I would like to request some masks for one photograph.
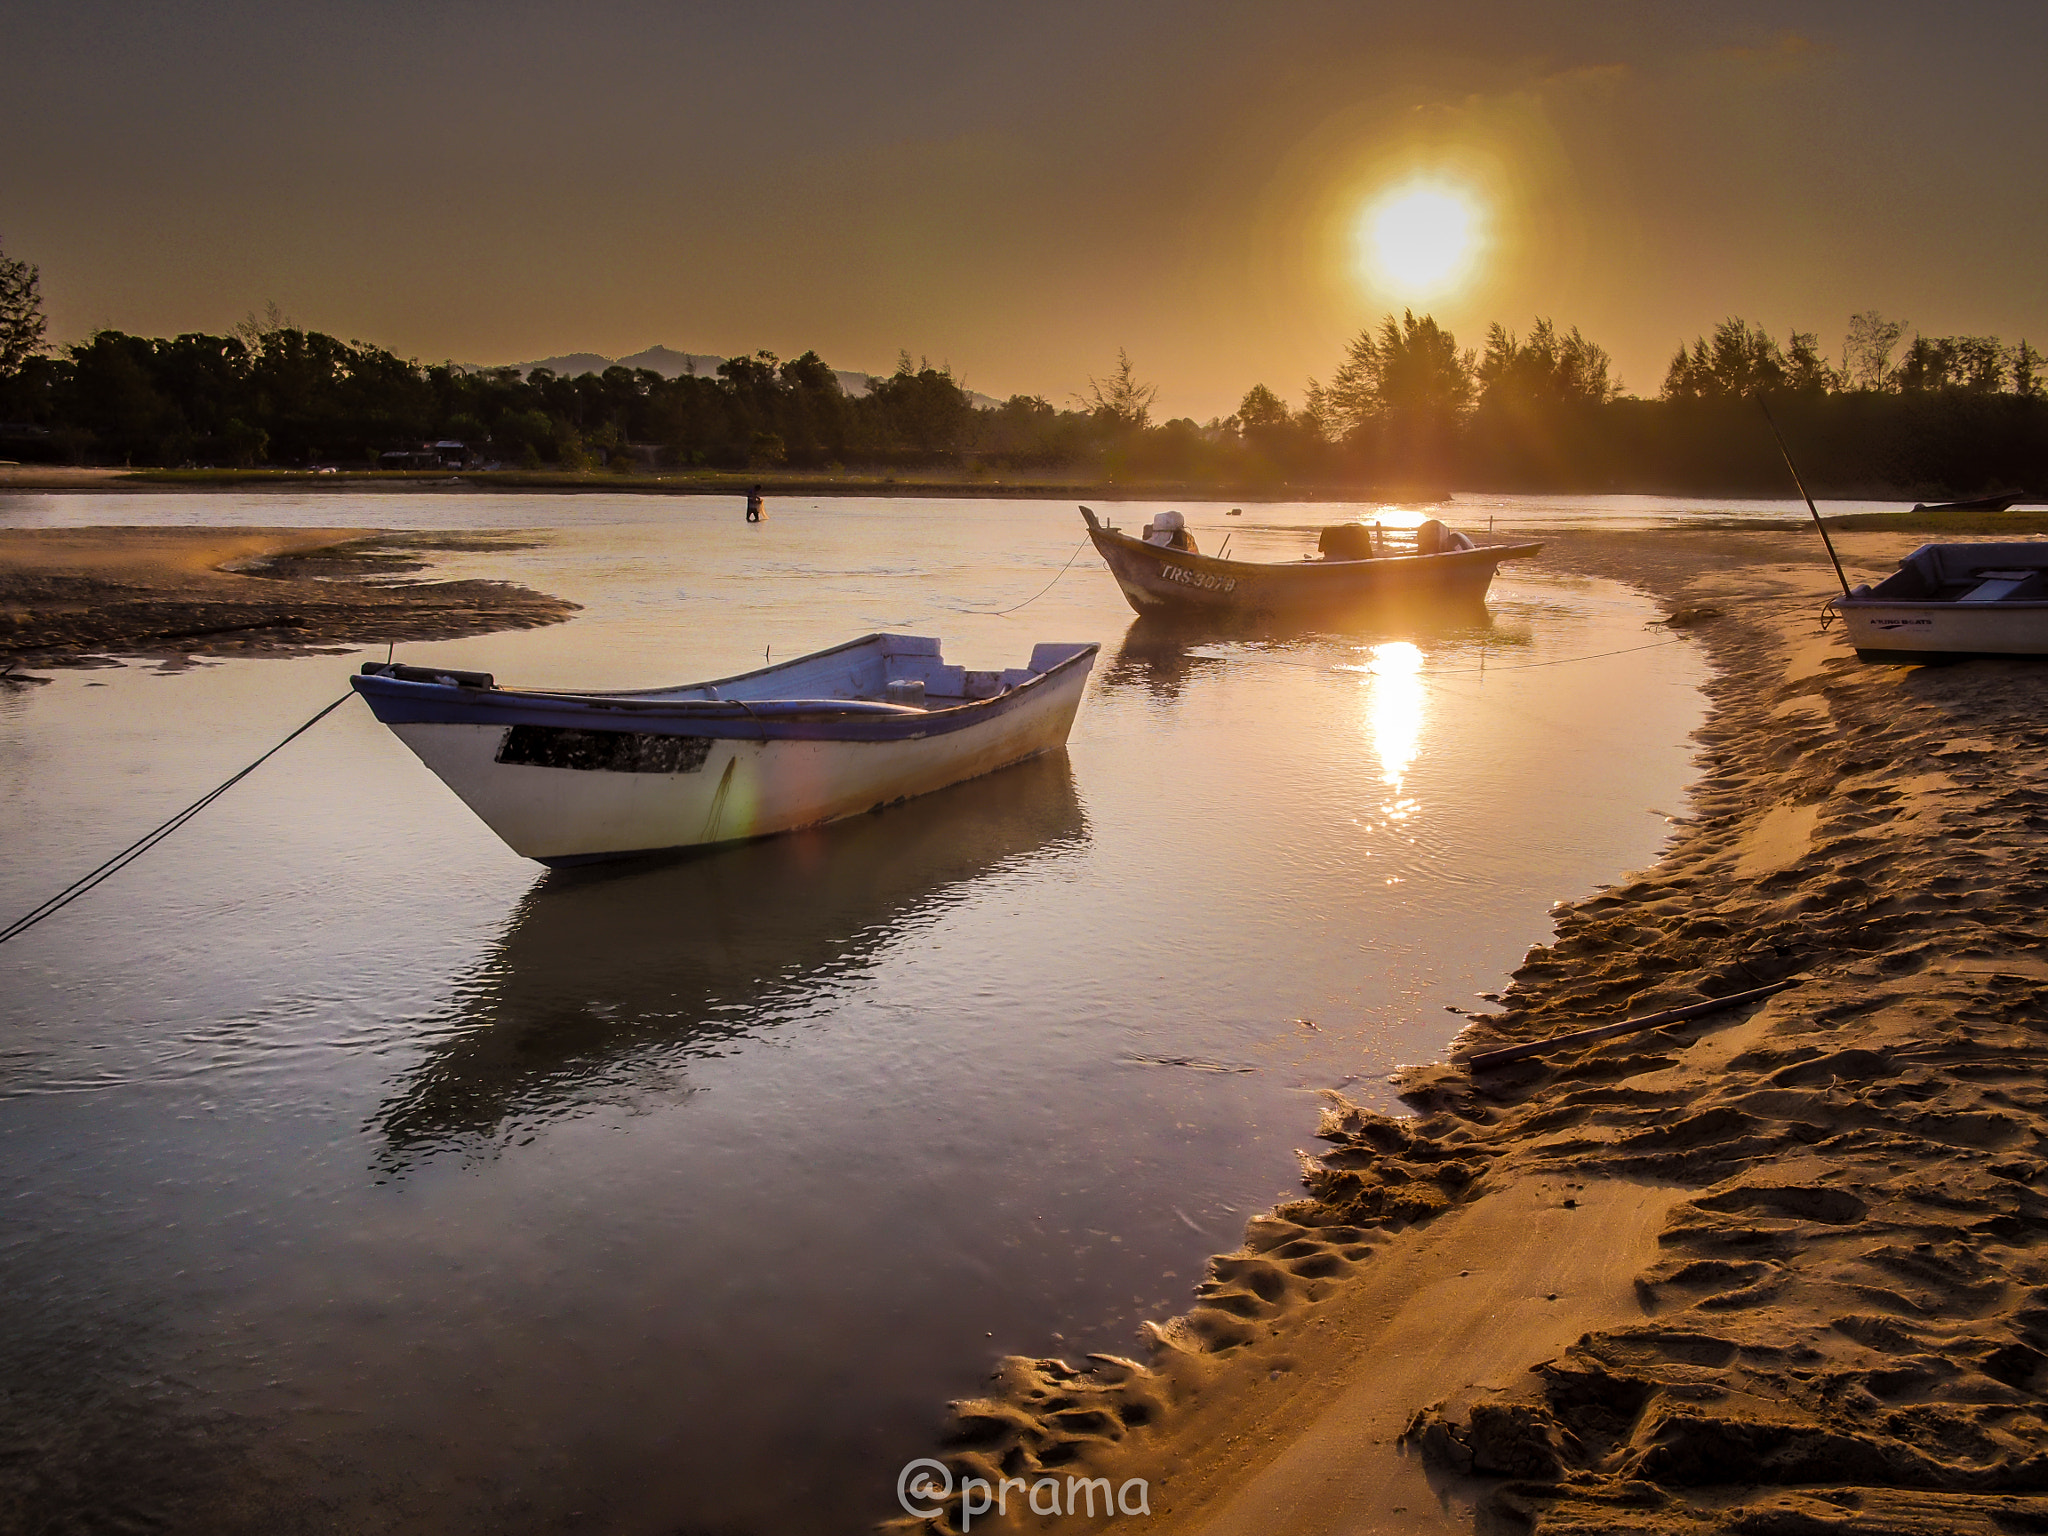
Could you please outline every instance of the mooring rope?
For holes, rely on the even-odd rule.
[[[1422,668],[1417,671],[1422,675],[1441,675],[1457,673],[1482,673],[1496,671],[1525,670],[1564,665],[1622,655],[1683,643],[1687,637],[1681,635],[1632,647],[1549,660],[1523,663],[1506,663],[1468,667]]]
[[[1685,631],[1660,640],[1625,648],[1532,662],[1483,663],[1478,666],[1452,667],[1423,667],[1399,675],[1425,676],[1539,669],[1613,657],[1683,643],[1691,638],[1690,631],[1696,624],[1688,622],[1684,627]],[[1333,664],[1318,662],[1295,661],[1266,652],[1254,651],[1249,654],[1265,662],[1308,670],[1376,674],[1371,666],[1351,663]],[[1810,594],[1788,594],[1742,595],[1739,600],[1744,603],[1802,603],[1811,601]],[[1721,610],[1710,610],[1702,618],[1709,619],[1721,617]],[[1824,633],[1829,621],[1824,613],[1821,626]],[[1839,600],[1830,598],[1830,606]]]
[[[999,610],[992,610],[954,607],[951,611],[958,613],[985,616],[1004,616],[1021,610],[1045,595],[1071,567],[1088,543],[1088,539],[1085,535],[1065,563],[1046,586],[1022,602],[1011,607]]]
[[[0,944],[16,937],[75,901],[165,839],[282,749],[346,702],[353,694],[346,693],[330,703],[241,770],[82,877],[0,931]]]

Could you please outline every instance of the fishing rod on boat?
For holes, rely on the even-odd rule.
[[[1833,565],[1845,597],[1851,596],[1851,589],[1830,537],[1819,515],[1813,500],[1805,487],[1783,437],[1764,400],[1759,396],[1758,403],[1771,429],[1794,481],[1807,506]]]

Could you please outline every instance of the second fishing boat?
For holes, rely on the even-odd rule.
[[[1267,620],[1413,606],[1481,602],[1501,562],[1538,554],[1541,544],[1482,545],[1432,519],[1398,536],[1355,523],[1335,525],[1322,531],[1318,556],[1282,563],[1247,562],[1204,556],[1195,549],[1180,514],[1169,512],[1154,518],[1140,537],[1101,523],[1090,508],[1080,508],[1091,537],[1131,607],[1139,614],[1168,618]]]

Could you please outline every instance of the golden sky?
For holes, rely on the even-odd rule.
[[[1673,346],[1730,314],[1816,332],[1835,354],[1850,313],[1875,307],[1930,334],[1987,332],[2048,343],[2048,106],[2034,76],[2048,53],[2048,5],[1744,3],[1116,4],[453,4],[214,0],[178,6],[12,0],[0,62],[0,247],[39,264],[56,341],[106,326],[151,333],[222,329],[273,302],[298,322],[427,360],[507,362],[571,351],[819,352],[837,367],[888,370],[900,349],[951,365],[971,388],[1066,402],[1125,347],[1167,414],[1225,414],[1258,381],[1296,403],[1359,327],[1413,300],[1475,346],[1493,319],[1521,331],[1542,314],[1608,347],[1628,388],[1654,394]],[[1472,238],[1462,282],[1395,281],[1373,252],[1369,211],[1390,187],[1447,191],[1469,212]]]

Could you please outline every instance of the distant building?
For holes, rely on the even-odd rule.
[[[465,443],[451,439],[419,444],[413,448],[389,450],[378,454],[377,467],[386,470],[415,470],[466,469],[472,466],[475,457]]]

